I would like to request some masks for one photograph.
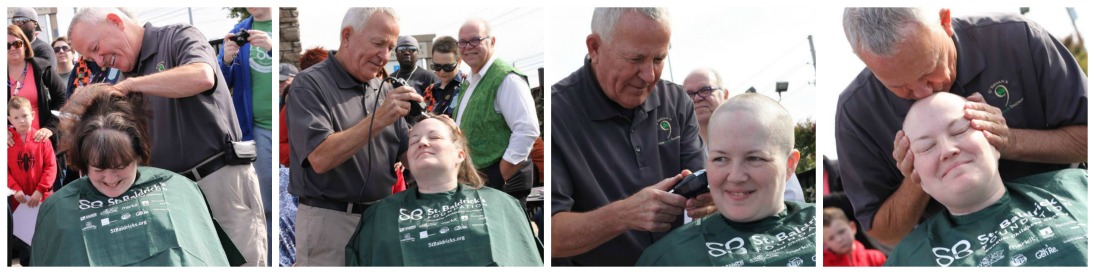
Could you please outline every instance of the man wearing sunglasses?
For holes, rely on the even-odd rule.
[[[535,108],[526,76],[506,61],[494,56],[496,38],[491,35],[489,22],[481,19],[470,19],[460,29],[457,44],[461,58],[471,67],[471,73],[460,87],[461,93],[456,96],[454,115],[456,122],[468,137],[473,161],[477,169],[486,175],[486,185],[506,192],[523,201],[532,188],[533,165],[528,160],[533,144],[540,133]]]
[[[397,45],[395,49],[395,54],[399,64],[399,69],[393,73],[393,76],[404,80],[417,91],[420,95],[424,95],[427,87],[432,84],[438,81],[438,77],[426,69],[422,68],[417,65],[418,57],[418,42],[416,38],[408,35],[399,37]]]
[[[17,8],[11,8],[13,12],[11,23],[19,27],[30,40],[33,52],[35,57],[47,58],[50,62],[50,64],[56,64],[56,57],[48,42],[37,39],[36,33],[42,30],[36,20],[38,18],[38,14],[33,8],[27,7],[19,7]]]
[[[431,68],[440,80],[438,82],[427,88],[427,102],[430,103],[430,111],[435,114],[442,114],[452,116],[454,106],[452,103],[461,90],[459,88],[463,81],[465,76],[459,69],[461,61],[457,51],[458,49],[457,40],[450,36],[443,36],[435,39],[432,49],[432,63]]]

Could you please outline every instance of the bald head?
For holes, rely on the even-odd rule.
[[[687,83],[693,82],[702,83],[712,86],[717,87],[722,87],[722,81],[721,77],[714,69],[708,68],[700,68],[694,70],[685,78],[684,82]]]
[[[710,132],[721,132],[727,127],[732,127],[728,130],[734,130],[737,125],[745,123],[754,123],[762,126],[770,139],[782,153],[787,154],[794,149],[794,122],[789,112],[776,101],[766,96],[753,93],[747,93],[732,97],[728,101],[717,108],[709,122]],[[710,141],[714,142],[719,138],[714,138]]]

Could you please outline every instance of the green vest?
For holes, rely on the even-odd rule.
[[[1088,244],[1087,216],[1088,206],[1087,171],[1082,169],[1065,169],[1051,172],[1033,175],[1004,183],[1007,191],[998,201],[979,211],[967,215],[955,216],[943,211],[931,217],[919,225],[894,248],[885,265],[892,266],[1087,266]]]
[[[138,167],[138,177],[131,188],[119,197],[106,197],[94,188],[86,176],[66,186],[46,200],[41,207],[33,241],[32,264],[36,266],[224,266],[241,263],[238,252],[228,239],[222,239],[200,189],[196,183],[169,171],[151,167]]]
[[[512,133],[502,114],[495,112],[494,106],[499,86],[507,75],[511,73],[516,74],[527,80],[526,76],[501,59],[495,60],[473,92],[475,96],[470,98],[462,113],[459,109],[454,110],[453,117],[457,118],[463,115],[468,115],[462,119],[460,127],[468,138],[471,157],[476,168],[480,169],[490,166],[501,159],[508,145],[509,139]],[[465,81],[460,85],[460,90],[467,90],[470,81]],[[468,92],[463,92],[458,95],[455,102],[462,102],[462,97]]]

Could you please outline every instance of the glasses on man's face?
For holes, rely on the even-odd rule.
[[[434,71],[439,71],[443,70],[446,72],[451,72],[455,70],[457,66],[455,63],[449,64],[439,64],[435,63],[431,66]]]
[[[28,22],[34,21],[33,19],[24,17],[16,17],[11,20],[12,24],[20,25],[25,23]]]
[[[710,96],[714,91],[718,89],[718,87],[709,86],[705,86],[695,91],[690,91],[686,90],[686,94],[687,93],[689,97],[694,99],[697,95],[701,96],[702,98],[706,98]]]
[[[24,44],[22,40],[15,40],[15,41],[8,43],[7,44],[7,49],[18,48],[22,48]]]
[[[478,46],[485,40],[489,38],[490,38],[490,36],[486,36],[488,37],[474,38],[470,40],[462,40],[458,41],[458,47],[462,47],[460,48],[471,46],[473,47]]]
[[[53,47],[54,52],[57,53],[66,52],[70,51],[71,48],[68,46],[61,46],[57,47]]]
[[[417,48],[412,46],[401,46],[396,48],[396,52],[400,54],[412,54],[416,52],[417,50]]]

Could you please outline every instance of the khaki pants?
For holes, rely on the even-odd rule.
[[[267,266],[267,246],[266,225],[257,176],[254,169],[251,165],[228,165],[203,178],[198,183],[204,194],[211,209],[213,217],[217,220],[247,261],[243,266]]]
[[[297,209],[296,230],[296,266],[345,266],[345,253],[346,247],[360,220],[362,215],[331,210],[300,204]]]

